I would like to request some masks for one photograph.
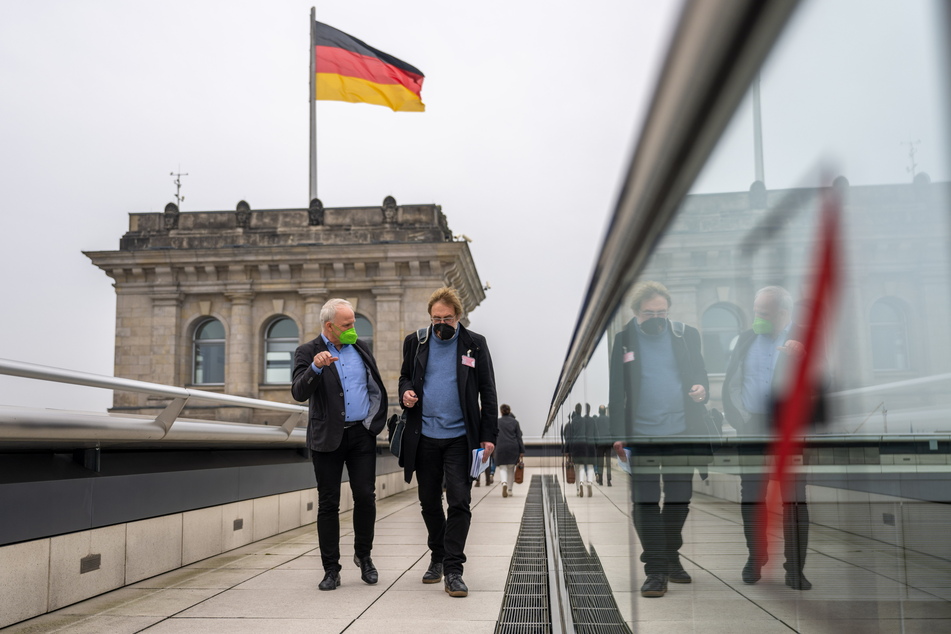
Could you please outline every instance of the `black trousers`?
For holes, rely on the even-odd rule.
[[[787,476],[788,480],[781,488],[780,492],[782,501],[785,569],[790,572],[802,572],[805,562],[810,521],[805,488],[807,483],[804,475],[791,470]],[[741,465],[740,479],[741,483],[741,513],[743,520],[745,538],[750,557],[758,557],[760,566],[766,563],[766,553],[762,539],[762,513],[764,509],[767,489],[772,468],[766,465],[764,460],[762,465]],[[739,445],[738,456],[765,456],[768,450],[762,445]]]
[[[312,451],[312,455],[318,491],[317,531],[322,563],[325,571],[340,571],[339,524],[339,512],[343,466],[347,467],[353,499],[354,552],[360,558],[371,555],[376,515],[375,494],[376,443],[375,436],[359,423],[345,430],[340,446],[335,451],[325,452]]]
[[[462,574],[466,558],[464,551],[471,520],[470,504],[472,479],[469,475],[471,455],[466,436],[450,439],[434,439],[421,435],[416,456],[416,473],[421,511],[428,533],[428,543],[433,561],[443,563],[444,572]],[[443,480],[445,480],[448,511],[444,513],[442,498]]]
[[[633,474],[631,483],[633,522],[642,547],[641,560],[644,564],[645,574],[667,574],[669,568],[680,567],[679,550],[683,546],[682,530],[689,511],[689,503],[692,498],[694,467],[685,465],[684,454],[677,445],[632,447]],[[644,465],[639,457],[649,458],[653,464]],[[663,505],[661,506],[661,491],[663,491]]]

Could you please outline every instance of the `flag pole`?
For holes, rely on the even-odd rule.
[[[317,179],[316,104],[316,26],[315,7],[312,6],[310,16],[310,76],[309,80],[310,92],[310,98],[309,102],[310,114],[309,157],[309,193],[308,204],[317,197]]]

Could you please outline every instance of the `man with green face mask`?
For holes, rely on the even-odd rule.
[[[358,339],[354,326],[355,314],[351,303],[342,299],[331,299],[321,309],[322,332],[317,338],[296,348],[292,394],[297,401],[309,400],[310,406],[307,434],[307,444],[312,453],[318,492],[317,528],[322,562],[325,576],[318,586],[320,590],[335,590],[341,583],[339,557],[339,507],[343,466],[347,466],[350,487],[353,494],[354,562],[360,570],[362,580],[368,584],[378,583],[378,573],[370,557],[376,516],[375,495],[376,437],[384,429],[387,410],[387,396],[376,363],[368,346]]]
[[[750,585],[760,580],[766,560],[766,550],[763,538],[762,510],[769,480],[765,458],[769,441],[776,435],[774,410],[791,363],[804,352],[791,321],[792,299],[788,291],[779,286],[766,286],[756,293],[753,307],[754,319],[751,329],[739,335],[726,372],[722,394],[723,405],[728,422],[737,430],[738,454],[745,457],[741,462],[741,511],[749,556],[741,575],[744,582]],[[792,473],[790,485],[783,488],[783,524],[785,555],[785,584],[795,590],[809,590],[813,585],[802,575],[808,540],[809,515],[806,503],[804,478]]]

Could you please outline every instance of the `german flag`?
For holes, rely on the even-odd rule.
[[[355,38],[326,24],[315,22],[316,99],[363,103],[387,106],[396,111],[422,112],[426,109],[421,100],[421,90],[424,77],[423,73],[414,67]]]

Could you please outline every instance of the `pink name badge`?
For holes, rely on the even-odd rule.
[[[627,363],[632,362],[635,360],[635,353],[632,351],[628,351],[630,352],[625,352],[623,356],[623,363]]]
[[[464,355],[461,357],[463,365],[474,368],[475,366],[475,362],[474,358],[469,356]]]

